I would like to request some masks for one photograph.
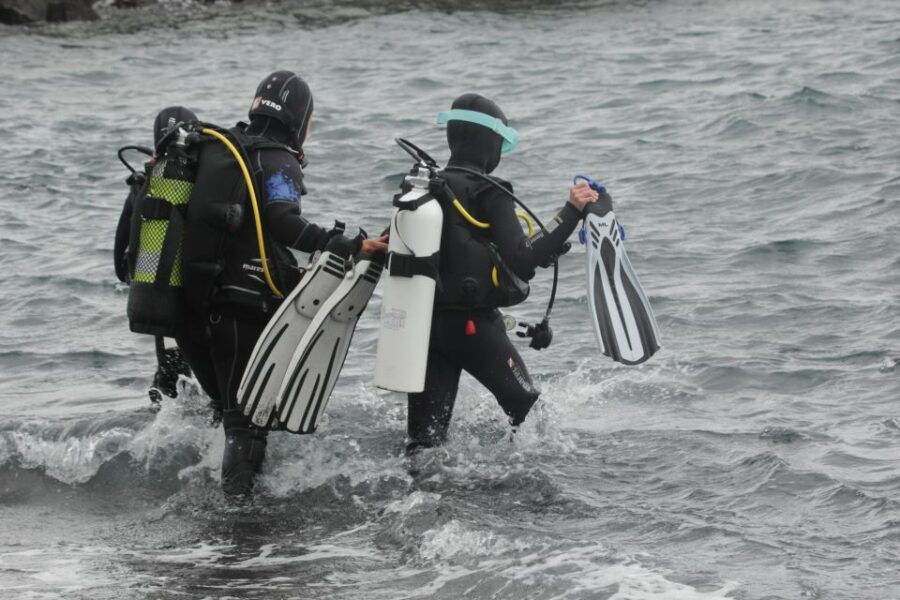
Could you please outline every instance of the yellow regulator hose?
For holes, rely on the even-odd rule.
[[[468,222],[474,226],[481,229],[486,229],[490,227],[490,223],[479,221],[472,216],[462,205],[457,199],[453,199],[453,205],[464,218]],[[517,210],[516,216],[523,221],[524,221],[528,229],[528,236],[533,237],[535,232],[533,223],[530,217],[523,212]]]
[[[490,227],[490,223],[483,222],[476,219],[469,213],[465,209],[457,199],[453,199],[453,205],[464,218],[468,222],[477,228],[486,229]],[[528,228],[528,234],[529,238],[534,236],[534,225],[531,218],[523,212],[517,211],[515,216],[524,221]],[[499,279],[497,269],[498,268],[494,267],[491,274],[492,282],[495,287],[499,287]]]
[[[453,198],[453,204],[454,206],[464,218],[464,219],[477,228],[486,229],[490,227],[489,223],[479,221],[476,219],[469,213],[466,210],[458,200],[459,199]]]

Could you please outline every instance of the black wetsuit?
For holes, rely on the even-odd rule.
[[[491,307],[469,308],[457,306],[443,306],[439,289],[433,318],[424,392],[408,395],[408,453],[443,443],[446,439],[462,370],[469,372],[494,395],[513,426],[519,425],[526,417],[539,395],[520,355],[509,339],[499,311]],[[487,174],[498,164],[500,155],[500,138],[488,129],[476,124],[452,122],[448,126],[448,138],[452,154],[445,174],[458,199],[469,208],[473,217],[490,224],[484,235],[495,244],[503,261],[517,276],[526,281],[533,277],[538,266],[550,266],[583,216],[577,208],[567,203],[547,226],[548,232],[529,239],[522,231],[512,198],[475,176],[452,171],[451,166],[460,166]],[[497,106],[483,97],[467,94],[456,100],[452,107],[478,111],[505,119]],[[440,254],[445,256],[461,251],[450,245],[453,238],[444,233]],[[492,178],[512,191],[511,186],[501,179]],[[445,233],[449,221],[445,214]],[[468,324],[470,320],[474,326],[474,334]]]
[[[226,437],[226,450],[223,462],[223,483],[228,491],[247,492],[253,476],[244,472],[248,462],[257,472],[264,456],[267,431],[252,424],[237,406],[237,389],[255,344],[277,304],[273,299],[260,270],[255,224],[247,217],[224,259],[225,266],[209,309],[204,311],[193,309],[189,315],[187,331],[177,339],[197,379],[222,416]],[[266,148],[250,152],[250,165],[255,181],[259,182],[259,201],[263,227],[269,242],[267,246],[280,289],[286,296],[300,280],[300,272],[288,248],[310,253],[322,250],[337,230],[328,230],[309,222],[301,216],[301,195],[305,192],[302,170],[296,155],[285,150]],[[265,116],[252,121],[245,133],[267,138],[275,142],[287,143],[290,133],[278,122]],[[256,298],[267,298],[268,310],[261,310]]]
[[[122,211],[117,224],[114,242],[114,267],[117,278],[124,283],[128,283],[129,279],[129,269],[127,253],[130,239],[130,231],[134,200],[135,190],[133,185],[124,202]]]

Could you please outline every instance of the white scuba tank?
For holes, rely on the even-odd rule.
[[[407,176],[405,180],[412,189],[396,200],[390,228],[389,253],[386,280],[383,295],[375,365],[375,385],[381,388],[399,392],[415,393],[424,391],[425,377],[437,274],[437,253],[440,246],[443,217],[441,206],[429,193],[428,187],[430,171],[421,165],[416,172]]]

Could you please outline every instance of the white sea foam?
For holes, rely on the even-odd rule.
[[[155,465],[166,464],[179,449],[192,447],[204,453],[217,437],[208,425],[207,400],[199,391],[195,382],[183,379],[178,383],[181,391],[179,399],[163,401],[160,410],[143,429],[139,428],[140,421],[135,421],[133,427],[115,424],[103,430],[102,424],[80,428],[81,421],[75,421],[66,429],[50,422],[30,421],[0,435],[0,465],[13,460],[22,468],[41,470],[50,477],[67,484],[85,483],[95,476],[103,465],[119,455],[128,454],[131,461],[149,468]]]
[[[548,539],[533,535],[514,537],[491,528],[475,528],[457,520],[452,520],[421,535],[417,556],[404,571],[404,577],[411,578],[417,573],[426,571],[436,576],[428,585],[404,598],[421,598],[455,589],[463,582],[473,581],[496,580],[492,587],[516,585],[518,590],[541,590],[541,597],[556,600],[576,600],[601,590],[609,590],[611,600],[712,600],[725,598],[738,587],[736,582],[725,582],[715,589],[703,590],[672,580],[672,574],[646,566],[638,559],[616,555],[599,542],[584,543]]]
[[[90,596],[89,590],[102,590],[116,584],[115,579],[89,566],[91,560],[100,557],[109,556],[116,549],[104,546],[66,546],[62,548],[55,547],[0,553],[0,568],[8,574],[15,574],[15,578],[2,587],[7,592],[15,592],[16,598],[59,598],[59,592]],[[5,597],[0,589],[0,597]]]
[[[64,483],[71,484],[86,482],[94,476],[103,464],[126,449],[135,434],[129,429],[117,427],[82,437],[66,437],[59,439],[48,437],[40,431],[13,431],[8,434],[8,441],[14,448],[14,453],[23,469],[42,469],[48,475]]]

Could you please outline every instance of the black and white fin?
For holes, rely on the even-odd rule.
[[[293,353],[313,319],[345,278],[345,260],[327,251],[323,253],[297,286],[285,299],[271,318],[257,341],[241,380],[237,393],[238,405],[253,423],[261,427],[273,426],[277,394]]]
[[[384,255],[365,256],[357,262],[351,276],[344,279],[315,317],[294,352],[280,386],[277,403],[277,418],[286,430],[296,433],[313,433],[318,425],[341,371],[359,318],[373,293],[382,271]]]
[[[626,253],[620,228],[612,209],[601,215],[596,212],[588,212],[584,222],[587,248],[587,266],[588,302],[596,336],[602,352],[614,360],[626,365],[636,365],[644,362],[660,349],[660,338],[655,316]]]

